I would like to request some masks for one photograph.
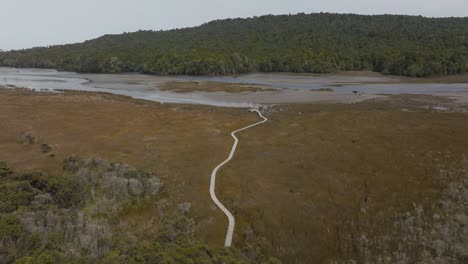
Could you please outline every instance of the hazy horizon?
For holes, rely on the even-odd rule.
[[[213,20],[239,17],[244,18],[271,14],[276,15],[285,14],[330,12],[331,13],[351,13],[365,15],[396,14],[405,15],[420,15],[428,17],[467,17],[468,2],[460,0],[448,0],[443,3],[436,1],[407,1],[399,0],[390,2],[386,1],[358,0],[351,4],[335,0],[325,2],[298,0],[288,3],[276,0],[258,0],[254,5],[245,0],[233,2],[210,0],[203,0],[196,2],[183,3],[183,1],[175,0],[169,3],[160,1],[140,0],[131,2],[120,0],[104,0],[97,3],[90,0],[85,0],[70,3],[58,0],[45,0],[40,2],[31,0],[20,0],[1,3],[4,13],[0,18],[0,32],[2,33],[1,50],[21,49],[42,46],[56,45],[81,42],[107,34],[117,34],[142,30],[164,30],[197,26]]]

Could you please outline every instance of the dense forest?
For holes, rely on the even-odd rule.
[[[79,263],[150,263],[173,264],[179,263],[234,264],[253,263],[272,264],[281,263],[274,259],[265,257],[260,253],[251,250],[221,249],[213,249],[194,240],[193,235],[194,220],[187,216],[183,204],[179,206],[179,212],[171,212],[164,208],[164,183],[154,174],[139,170],[120,163],[110,163],[101,159],[82,159],[72,156],[63,161],[64,175],[54,175],[42,172],[20,173],[14,171],[4,163],[0,163],[0,263],[32,264]],[[146,235],[128,229],[118,224],[118,219],[130,208],[137,208],[146,202],[150,203],[160,214],[159,231],[155,234],[150,232]]]
[[[139,72],[155,74],[190,74],[194,75],[211,74],[215,75],[257,72],[276,72],[319,73],[354,70],[370,70],[382,73],[421,77],[435,75],[444,75],[464,73],[468,71],[468,18],[428,18],[417,16],[383,15],[374,16],[320,13],[321,14],[272,15],[243,19],[232,19],[212,21],[197,27],[162,31],[142,31],[117,35],[107,35],[84,43],[36,48],[18,51],[0,52],[0,66],[49,68],[72,71],[95,73]]]

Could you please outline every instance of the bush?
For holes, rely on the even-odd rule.
[[[0,263],[36,264],[63,263],[180,263],[232,264],[261,263],[258,261],[251,261],[241,253],[233,250],[214,250],[204,244],[194,241],[193,234],[194,220],[174,210],[176,214],[162,216],[160,231],[153,235],[132,233],[129,229],[123,232],[115,221],[121,211],[149,199],[155,203],[162,186],[162,181],[152,174],[118,163],[110,163],[101,159],[85,160],[72,156],[64,161],[64,169],[77,172],[70,176],[57,176],[45,173],[34,173],[18,174],[0,162],[1,179],[0,188]],[[188,209],[187,205],[183,204],[182,209]],[[269,260],[259,256],[258,260]]]
[[[8,215],[4,216],[0,216],[0,241],[7,239],[15,240],[19,238],[23,233],[23,229],[21,225],[15,215]]]

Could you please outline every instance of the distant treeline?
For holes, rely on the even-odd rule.
[[[380,15],[373,16],[319,13],[321,14],[273,15],[243,19],[217,20],[197,27],[164,31],[142,31],[117,35],[108,35],[79,44],[63,45],[0,53],[0,66],[50,68],[72,71],[98,73],[138,72],[164,74],[189,74],[193,75],[210,74],[236,74],[254,72],[270,72],[325,73],[345,70],[371,70],[387,74],[414,76],[447,75],[468,72],[468,18],[428,18],[417,16]]]

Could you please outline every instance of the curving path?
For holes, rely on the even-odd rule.
[[[232,243],[232,239],[234,231],[235,224],[235,220],[232,214],[217,198],[215,193],[216,175],[219,169],[229,162],[233,157],[237,147],[239,140],[235,135],[236,133],[253,127],[259,125],[268,121],[268,119],[262,115],[260,111],[256,109],[251,109],[250,112],[255,112],[264,120],[245,127],[232,132],[231,135],[234,139],[234,143],[228,158],[221,163],[213,170],[211,175],[210,190],[210,194],[213,201],[224,213],[228,217],[229,223],[227,232],[225,240],[225,247],[230,247]]]

